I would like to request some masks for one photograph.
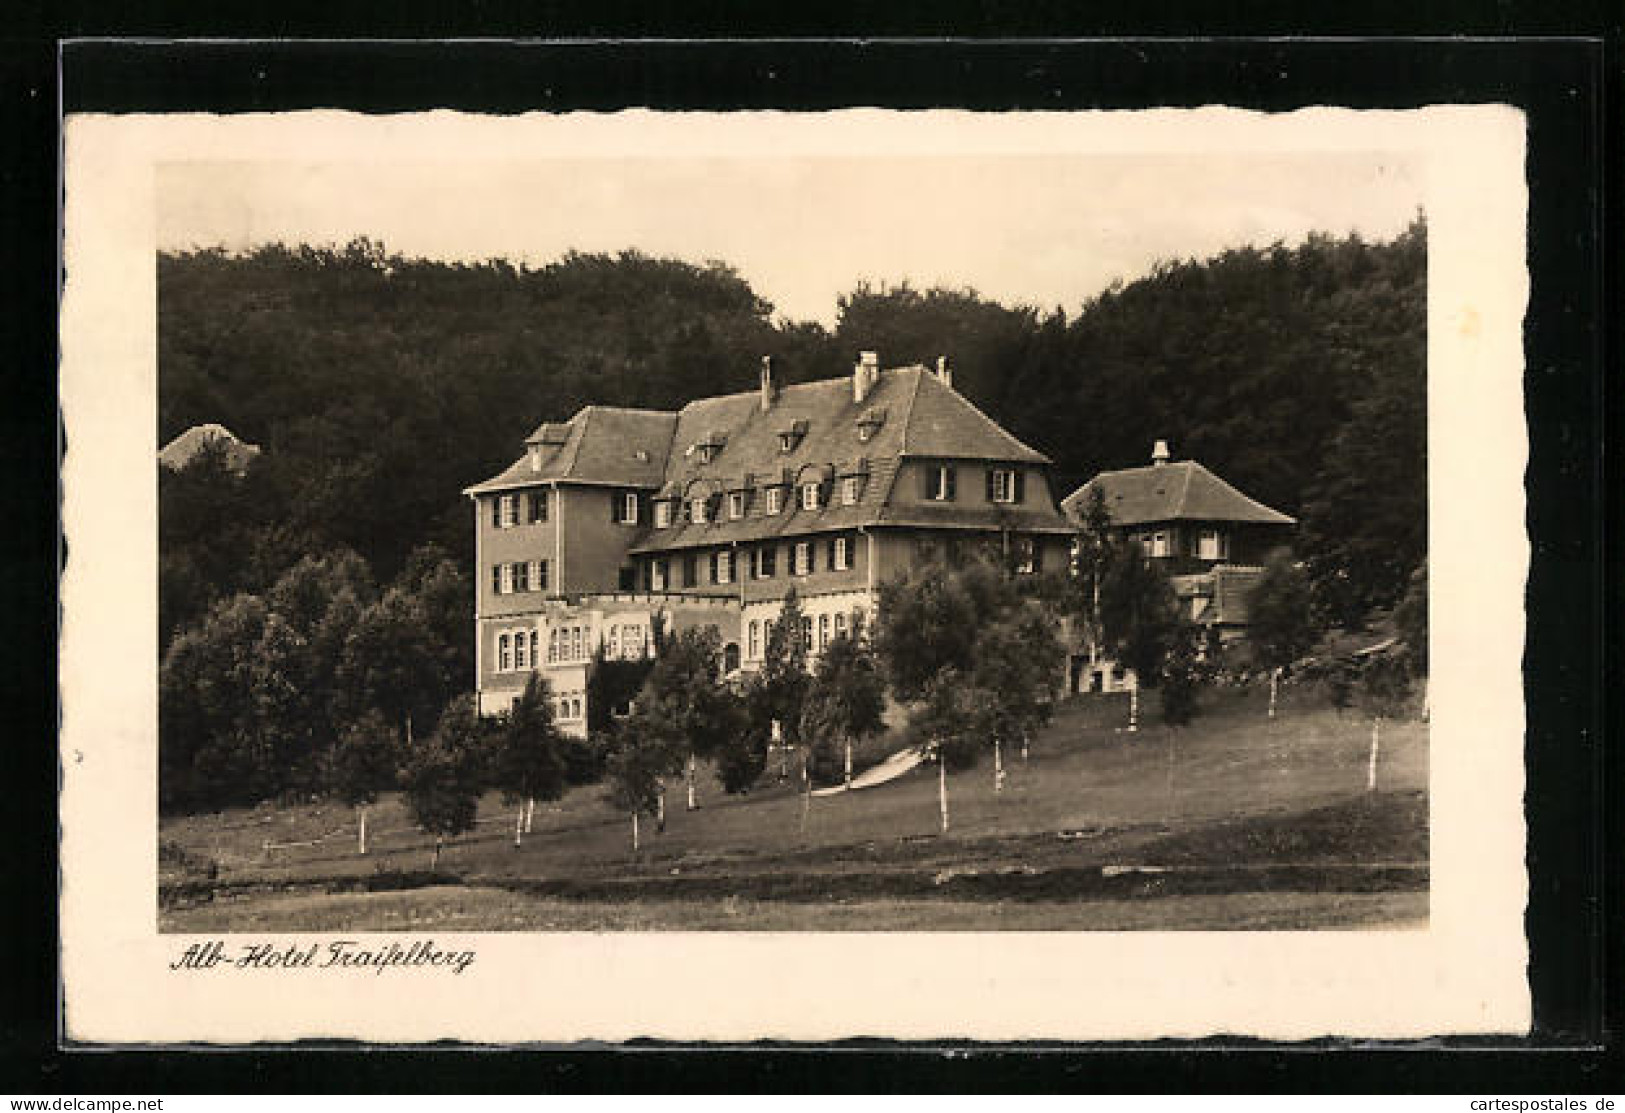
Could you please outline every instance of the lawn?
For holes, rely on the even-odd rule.
[[[537,809],[533,830],[518,849],[512,845],[513,813],[494,797],[482,802],[480,826],[445,849],[440,887],[390,893],[352,890],[414,884],[400,873],[428,869],[432,845],[393,796],[373,808],[369,856],[355,853],[353,813],[333,806],[267,807],[163,821],[161,839],[184,850],[189,867],[168,866],[165,930],[220,930],[262,916],[284,925],[402,927],[432,924],[474,927],[840,928],[844,924],[957,928],[1176,926],[1352,926],[1426,918],[1426,724],[1385,724],[1376,793],[1365,792],[1370,720],[1317,705],[1309,693],[1289,691],[1277,718],[1267,719],[1260,693],[1214,693],[1194,725],[1173,733],[1156,724],[1151,700],[1139,733],[1128,733],[1122,698],[1092,696],[1066,702],[1023,762],[1008,754],[1005,791],[994,793],[991,762],[949,777],[950,831],[938,833],[936,771],[924,767],[886,785],[812,801],[803,825],[801,796],[771,777],[748,796],[727,796],[707,777],[698,811],[684,812],[681,791],[670,792],[665,833],[644,821],[642,849],[632,852],[629,818],[608,806],[601,786],[582,788]],[[199,868],[209,861],[217,876],[205,883]]]

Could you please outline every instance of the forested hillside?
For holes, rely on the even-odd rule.
[[[161,642],[199,628],[210,606],[243,592],[263,599],[306,556],[323,562],[298,574],[381,624],[415,621],[409,606],[425,606],[452,630],[450,577],[470,578],[471,513],[460,489],[509,464],[536,423],[567,418],[584,403],[673,408],[694,397],[752,388],[762,354],[788,382],[847,374],[858,349],[877,349],[885,366],[950,357],[957,387],[1015,434],[1053,458],[1062,495],[1100,469],[1143,464],[1156,437],[1303,522],[1298,548],[1309,562],[1323,618],[1350,623],[1398,598],[1425,547],[1425,228],[1420,221],[1390,244],[1315,236],[1297,248],[1237,249],[1208,260],[1171,262],[1074,308],[1003,306],[972,291],[859,286],[839,300],[836,328],[781,320],[731,267],[640,256],[571,255],[537,270],[496,260],[470,265],[402,258],[365,239],[338,250],[270,245],[240,256],[205,250],[159,256],[159,444],[197,423],[219,422],[264,450],[241,479],[210,456],[182,473],[161,476]],[[434,649],[449,672],[429,688],[450,691],[465,682],[466,646]],[[262,625],[268,617],[238,607],[237,619]],[[413,594],[436,583],[430,603]]]

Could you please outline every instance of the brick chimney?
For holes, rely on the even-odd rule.
[[[878,353],[874,351],[861,351],[853,373],[853,396],[856,403],[863,403],[877,382],[880,373]]]
[[[760,382],[760,408],[764,413],[771,408],[776,396],[776,387],[772,379],[771,355],[764,355],[761,359]]]
[[[1170,461],[1171,455],[1167,441],[1163,439],[1156,439],[1152,454],[1152,466],[1163,466]]]
[[[951,388],[953,384],[952,371],[946,355],[939,355],[936,364],[936,375],[943,384]]]

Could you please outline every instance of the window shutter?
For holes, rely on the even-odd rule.
[[[710,580],[713,584],[720,582],[718,578],[719,553],[713,550],[708,556]]]
[[[922,470],[922,498],[931,499],[935,496],[934,484],[935,478],[939,470],[936,466],[924,466]]]
[[[1019,504],[1024,502],[1024,479],[1025,475],[1024,470],[1016,469],[1014,472],[1014,501]]]
[[[985,475],[986,498],[989,503],[996,501],[995,476],[998,469],[988,468]]]
[[[501,528],[500,496],[494,496],[491,500],[491,524],[493,528]]]
[[[540,591],[545,591],[548,587],[548,563],[545,559],[537,562],[538,569],[536,579],[536,589]]]
[[[831,570],[837,569],[836,550],[837,540],[834,536],[827,541],[827,556],[826,567]]]
[[[610,522],[619,523],[621,519],[621,507],[624,497],[624,492],[617,490],[611,490],[609,504]]]
[[[493,594],[501,594],[501,564],[494,564],[492,567],[492,581],[491,585]]]
[[[956,497],[956,469],[949,465],[946,469],[946,477],[947,501],[954,501]]]

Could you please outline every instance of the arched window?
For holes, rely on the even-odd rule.
[[[574,659],[579,659],[583,656],[584,640],[584,627],[578,626],[573,628],[572,635],[572,655]]]
[[[558,653],[559,633],[557,629],[550,630],[548,649],[548,659],[549,663],[558,661]]]
[[[756,659],[760,654],[760,644],[759,640],[760,626],[758,620],[753,620],[749,623],[748,634],[748,654],[751,659]]]
[[[837,613],[834,617],[834,631],[836,638],[844,635],[846,631],[846,617],[844,613]]]
[[[528,642],[524,632],[520,631],[514,634],[514,665],[517,670],[525,670],[528,666]]]
[[[509,671],[512,667],[511,645],[510,636],[505,633],[498,637],[498,671]]]
[[[619,657],[620,649],[620,629],[618,625],[610,625],[608,633],[607,655],[611,658],[615,658]]]
[[[581,718],[582,714],[582,702],[580,698],[576,697],[571,700],[571,717],[575,719]]]
[[[826,648],[829,640],[830,620],[829,615],[825,614],[821,614],[818,619],[818,648],[821,653]]]
[[[528,635],[529,643],[531,666],[533,669],[538,667],[541,663],[539,655],[539,633],[535,630],[531,630]]]

